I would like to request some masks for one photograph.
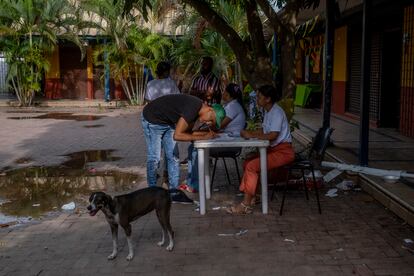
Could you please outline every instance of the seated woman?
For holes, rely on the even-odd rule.
[[[242,100],[242,92],[240,88],[237,84],[229,83],[223,93],[222,98],[224,104],[224,108],[226,115],[221,123],[220,128],[223,132],[235,136],[240,136],[240,131],[244,129],[246,122],[246,114]],[[188,149],[188,174],[186,184],[179,185],[181,189],[191,192],[197,192],[198,188],[198,170],[197,163],[198,161],[196,148],[195,150],[192,143]],[[235,151],[236,152],[240,150],[239,148],[220,148],[214,149],[214,148],[210,150],[210,154],[213,156],[221,151],[225,151],[227,153]]]
[[[252,138],[256,138],[265,140],[269,140],[270,144],[267,150],[267,169],[269,170],[277,168],[287,164],[293,161],[295,155],[291,143],[290,127],[285,113],[281,107],[275,103],[280,99],[280,92],[276,90],[273,86],[268,85],[264,85],[257,90],[257,103],[259,107],[263,107],[265,112],[261,130],[249,131],[245,130],[241,131],[241,136],[247,139]],[[227,209],[228,212],[234,214],[245,214],[252,213],[254,201],[260,173],[260,160],[258,155],[245,161],[244,166],[244,172],[240,187],[240,191],[244,192],[244,197],[242,202]]]

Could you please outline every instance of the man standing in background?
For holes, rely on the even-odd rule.
[[[218,78],[214,74],[212,71],[213,67],[213,59],[208,56],[202,58],[200,73],[193,79],[190,89],[190,94],[195,96],[201,99],[206,103],[210,105],[214,103],[220,104],[221,100],[221,96],[220,82]]]
[[[145,99],[146,102],[150,102],[161,96],[172,94],[179,94],[180,92],[174,80],[170,79],[170,72],[171,68],[169,63],[165,62],[160,62],[157,66],[156,71],[157,79],[149,81],[146,88]]]

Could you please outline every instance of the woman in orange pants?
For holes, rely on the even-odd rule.
[[[267,150],[267,168],[268,170],[277,168],[292,162],[295,154],[291,144],[292,141],[290,131],[290,127],[285,113],[281,107],[275,103],[280,99],[280,93],[272,86],[268,85],[264,85],[257,90],[257,105],[265,110],[265,113],[261,129],[253,131],[241,130],[241,136],[247,139],[252,138],[256,138],[264,140],[269,140],[270,144]],[[228,210],[229,213],[236,214],[246,214],[251,213],[258,183],[260,170],[260,160],[258,156],[245,161],[244,166],[244,172],[240,187],[240,191],[244,192],[244,196],[243,201],[239,204],[231,206]]]

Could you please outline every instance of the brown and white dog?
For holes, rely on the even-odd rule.
[[[165,236],[168,235],[169,239],[169,243],[166,249],[171,252],[174,246],[174,242],[173,238],[174,234],[170,224],[170,216],[171,200],[168,190],[158,187],[149,187],[126,194],[113,197],[102,192],[95,192],[91,194],[89,200],[90,204],[87,208],[92,217],[100,210],[104,213],[107,221],[111,228],[113,244],[113,252],[108,257],[108,261],[116,258],[118,251],[118,224],[124,229],[127,239],[129,249],[129,253],[126,259],[132,261],[134,254],[131,238],[131,222],[148,213],[155,209],[159,221],[162,228],[162,240],[157,244],[162,247],[165,243]]]

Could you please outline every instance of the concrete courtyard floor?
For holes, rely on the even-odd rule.
[[[173,205],[171,218],[176,244],[173,252],[168,252],[156,245],[160,237],[160,229],[155,215],[151,213],[133,223],[132,237],[135,247],[135,257],[131,262],[126,261],[127,249],[124,233],[120,231],[120,250],[117,260],[107,261],[106,256],[110,254],[112,245],[110,230],[102,214],[91,218],[85,211],[86,201],[78,202],[74,212],[56,212],[22,225],[0,228],[0,275],[234,275],[414,275],[414,253],[407,248],[406,239],[414,240],[414,230],[363,191],[339,192],[338,197],[324,197],[327,187],[321,192],[322,215],[318,214],[313,192],[308,203],[301,191],[289,191],[283,216],[279,216],[280,197],[270,203],[269,215],[262,215],[258,206],[252,215],[238,216],[229,215],[221,208],[239,199],[234,189],[227,187],[222,165],[214,182],[223,188],[213,194],[213,199],[208,202],[208,210],[206,216],[200,216],[194,205]],[[145,176],[145,143],[139,121],[140,109],[69,109],[65,108],[23,109],[1,108],[0,113],[0,177],[7,177],[7,170],[30,166],[55,166],[65,161],[65,154],[88,150],[114,150],[114,155],[121,158],[110,162],[97,162],[92,165],[98,170],[116,169]],[[95,121],[80,121],[57,119],[36,119],[30,118],[52,112],[71,112],[76,114],[104,116]],[[146,179],[142,177],[135,187],[143,187]],[[185,157],[185,145],[181,145],[181,158]],[[19,165],[16,160],[28,160]]]

